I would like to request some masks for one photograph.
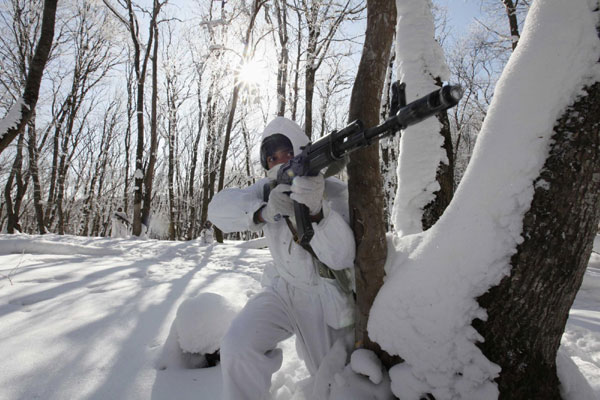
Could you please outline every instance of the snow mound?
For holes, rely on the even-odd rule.
[[[377,385],[383,380],[383,368],[380,360],[374,352],[366,349],[356,349],[351,356],[351,366],[353,371],[368,377],[370,381]]]
[[[195,297],[187,299],[179,306],[174,324],[177,334],[179,345],[184,352],[191,353],[208,354],[213,353],[220,348],[222,338],[226,332],[239,309],[222,296],[214,293],[202,293]]]

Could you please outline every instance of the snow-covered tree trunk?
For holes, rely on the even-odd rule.
[[[378,352],[385,362],[391,364],[390,360],[379,351],[378,345],[371,340],[366,329],[372,303],[383,282],[384,272],[383,268],[387,253],[383,207],[382,180],[380,170],[378,144],[356,152],[351,155],[348,170],[349,203],[351,215],[351,223],[355,234],[357,249],[355,263],[357,304],[355,328],[355,337],[358,345]],[[368,0],[367,5],[367,28],[362,55],[352,93],[349,120],[361,119],[367,128],[378,125],[382,91],[388,62],[395,23],[396,11],[393,2],[386,0]]]
[[[439,217],[451,199],[453,191],[453,170],[450,158],[452,157],[450,133],[446,116],[438,120],[431,118],[404,131],[401,140],[398,167],[398,183],[392,218],[396,230],[404,235],[420,232],[430,227]],[[449,73],[441,46],[435,40],[431,0],[397,1],[398,15],[397,40],[397,51],[398,79],[406,84],[406,95],[408,103],[438,88],[441,82],[448,79]]]
[[[554,127],[550,153],[539,176],[534,182],[535,192],[531,207],[524,217],[522,235],[524,239],[511,259],[511,273],[501,283],[479,298],[480,305],[487,310],[487,320],[473,324],[485,340],[479,345],[486,357],[503,368],[497,380],[501,399],[561,399],[556,371],[556,357],[569,312],[583,279],[600,219],[600,82],[585,88],[582,97],[563,114]]]
[[[375,300],[368,326],[369,334],[388,352],[399,355],[406,361],[390,370],[393,392],[404,400],[418,399],[425,393],[432,393],[437,400],[463,398],[492,399],[560,399],[555,362],[559,343],[571,305],[582,279],[600,217],[600,41],[598,35],[598,0],[538,0],[532,5],[519,43],[497,85],[494,97],[477,142],[471,162],[452,202],[440,220],[428,231],[395,239],[396,251],[390,251],[386,282]]]
[[[42,21],[41,33],[32,59],[29,65],[29,69],[23,92],[23,96],[13,105],[13,108],[0,124],[0,154],[17,136],[23,132],[29,120],[33,114],[37,103],[43,72],[51,50],[54,34],[57,0],[45,0]]]
[[[23,132],[19,137],[14,161],[5,186],[4,193],[7,217],[7,222],[6,231],[9,233],[15,233],[15,230],[21,232],[22,230],[19,220],[20,209],[20,205],[25,193],[27,186],[26,182],[23,182],[23,153],[25,132]],[[13,186],[16,182],[16,193],[14,201],[12,196]]]

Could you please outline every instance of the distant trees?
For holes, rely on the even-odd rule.
[[[1,185],[12,198],[1,205],[0,220],[6,229],[18,223],[22,231],[35,232],[77,233],[83,235],[102,234],[112,209],[121,206],[132,215],[134,233],[141,234],[144,223],[150,236],[177,239],[197,237],[206,222],[206,207],[214,192],[229,185],[246,185],[262,175],[254,157],[262,127],[273,115],[285,115],[300,122],[315,139],[347,123],[348,92],[354,76],[354,58],[362,42],[362,32],[356,26],[364,23],[365,5],[360,2],[281,0],[259,4],[250,41],[245,40],[254,3],[212,1],[177,7],[163,0],[144,6],[134,0],[104,0],[100,3],[87,1],[61,5],[56,13],[58,34],[44,79],[41,101],[20,145],[18,141],[2,154]],[[253,73],[261,78],[256,82],[236,82],[238,70],[247,63],[261,66]],[[382,156],[392,173],[399,151],[394,143]],[[20,86],[0,103],[0,107],[6,114],[24,86]],[[42,24],[37,22],[28,38],[30,59]],[[24,85],[23,67],[15,67],[15,73],[4,74],[2,82],[20,76],[18,85]],[[4,38],[0,50],[9,57],[14,44]],[[462,134],[457,142],[471,145],[474,135]],[[27,11],[27,0],[14,0],[16,7]],[[3,24],[12,26],[13,15],[6,14]],[[469,120],[455,130],[466,133]],[[396,184],[391,181],[387,193],[394,193]],[[232,102],[235,91],[238,100]]]

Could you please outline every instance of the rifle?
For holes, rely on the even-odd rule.
[[[323,169],[327,167],[326,176],[334,175],[346,165],[349,154],[359,149],[367,147],[375,141],[392,135],[456,105],[463,95],[463,89],[457,85],[448,85],[432,92],[406,105],[405,87],[404,83],[395,82],[392,86],[392,98],[389,118],[380,125],[370,128],[365,128],[363,122],[357,119],[341,130],[333,132],[302,148],[302,152],[280,167],[276,181],[271,184],[266,184],[264,188],[264,198],[266,202],[270,192],[277,184],[291,184],[293,179],[297,176],[316,176]],[[308,208],[303,204],[294,201],[294,209],[299,243],[303,246],[308,245],[314,234]]]

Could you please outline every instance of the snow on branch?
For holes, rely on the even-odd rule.
[[[10,129],[16,129],[23,117],[23,111],[30,109],[25,103],[22,97],[19,97],[15,103],[12,106],[4,118],[0,122],[0,140],[5,136]]]

